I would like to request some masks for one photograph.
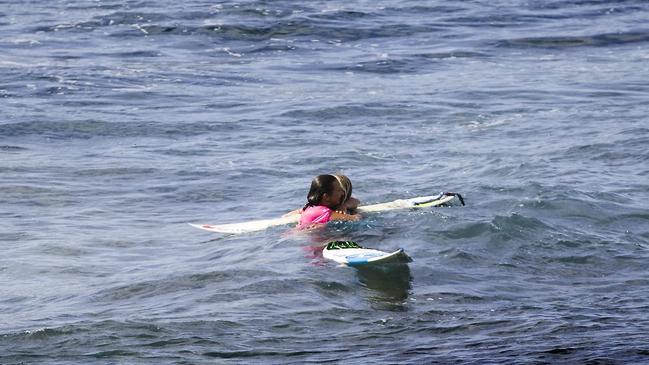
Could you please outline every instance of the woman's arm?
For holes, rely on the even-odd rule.
[[[360,202],[357,198],[351,197],[349,199],[344,202],[338,207],[337,211],[344,212],[350,214],[356,214],[356,210],[359,206]]]
[[[330,220],[336,220],[353,221],[357,221],[363,218],[360,214],[349,215],[351,214],[342,213],[338,211],[333,211],[330,216]]]

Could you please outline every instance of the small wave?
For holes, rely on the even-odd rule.
[[[53,337],[66,334],[70,331],[62,328],[39,328],[41,329],[29,330],[24,331],[24,335],[28,336],[29,338],[40,339],[44,339],[49,337]]]
[[[324,108],[310,109],[296,109],[283,113],[280,117],[287,117],[300,120],[305,119],[327,120],[334,121],[352,118],[354,116],[365,118],[370,117],[389,117],[397,118],[403,114],[403,109],[396,105],[389,105],[367,104],[362,105],[348,104],[350,105],[333,106]]]
[[[7,203],[19,204],[27,206],[44,207],[63,207],[72,206],[78,203],[78,197],[70,193],[70,191],[64,188],[47,186],[45,187],[34,184],[23,184],[19,185],[6,185],[0,186],[0,193],[3,197],[3,201]]]
[[[446,52],[422,53],[397,57],[391,56],[384,58],[380,58],[373,60],[357,62],[353,64],[343,65],[317,65],[316,67],[321,70],[352,72],[383,74],[414,73],[424,72],[432,67],[438,67],[447,65],[447,63],[457,59],[472,58],[484,58],[489,56],[485,53],[465,51],[452,51]],[[313,65],[308,65],[308,67],[313,67]]]
[[[437,28],[402,24],[390,24],[374,26],[366,28],[335,26],[320,24],[308,19],[296,19],[291,21],[282,21],[263,26],[232,24],[215,25],[198,27],[186,26],[167,26],[145,25],[140,28],[148,35],[162,34],[179,35],[191,35],[195,34],[212,36],[227,41],[269,41],[273,39],[304,39],[310,41],[315,40],[334,40],[342,42],[358,41],[364,39],[392,37],[405,37],[420,33],[427,33],[437,31]]]
[[[187,290],[194,290],[218,283],[223,282],[229,282],[241,285],[232,288],[232,295],[249,285],[259,286],[256,280],[241,281],[243,277],[251,278],[264,277],[268,276],[270,272],[251,270],[236,270],[234,271],[217,271],[201,274],[191,274],[156,280],[146,281],[119,286],[102,290],[94,295],[94,301],[117,301],[146,298],[180,292]],[[286,285],[285,289],[289,289],[293,285]]]
[[[79,170],[72,172],[76,175],[80,177],[106,177],[119,176],[142,175],[146,175],[154,173],[158,171],[157,169],[151,168],[120,167],[114,168],[99,168]]]
[[[142,355],[141,353],[132,351],[115,349],[117,350],[113,350],[101,351],[87,354],[87,356],[89,356],[100,359],[106,358],[119,357],[129,356],[130,357],[137,357]]]
[[[482,256],[480,255],[456,248],[440,251],[440,255],[447,257],[452,260],[467,263],[478,263],[484,261]]]
[[[221,132],[238,130],[242,125],[226,122],[205,122],[177,123],[172,125],[150,122],[109,122],[97,120],[71,120],[67,121],[30,121],[0,125],[0,136],[13,137],[34,135],[39,136],[46,136],[53,139],[89,139],[95,137],[163,137],[197,135],[209,132]]]
[[[156,51],[136,50],[138,51],[119,52],[107,54],[109,56],[119,58],[150,58],[163,56],[161,52]]]
[[[637,137],[609,143],[597,143],[587,144],[570,147],[565,153],[565,157],[572,158],[586,159],[588,160],[610,162],[627,160],[636,163],[640,163],[649,159],[647,154],[638,153],[649,141],[647,137]]]
[[[649,42],[649,32],[627,32],[625,33],[611,33],[588,36],[567,36],[545,37],[532,37],[503,40],[496,44],[500,47],[523,48],[537,48],[564,49],[580,47],[609,47],[614,46]]]
[[[173,21],[172,17],[159,13],[153,13],[120,11],[111,14],[93,18],[93,19],[76,23],[64,23],[44,25],[40,25],[31,29],[35,33],[44,32],[44,33],[65,31],[67,30],[92,32],[99,28],[107,27],[130,26],[137,24],[151,22],[156,22]]]
[[[475,223],[469,223],[465,225],[455,227],[451,229],[440,232],[441,235],[447,238],[454,239],[469,238],[473,238],[482,236],[486,234],[493,233],[496,229],[493,224],[488,223],[484,222],[479,222]]]
[[[32,33],[75,32],[92,32],[101,29],[111,37],[174,36],[187,36],[200,35],[219,38],[224,41],[268,41],[276,39],[330,40],[338,42],[355,41],[366,39],[392,37],[406,37],[424,33],[439,32],[441,28],[434,26],[382,21],[375,13],[342,10],[333,12],[324,12],[309,10],[302,13],[280,11],[265,11],[253,7],[245,9],[241,8],[235,12],[219,11],[219,17],[227,22],[215,24],[204,24],[214,21],[212,13],[182,12],[173,16],[154,12],[122,11],[100,16],[84,22],[40,25],[31,29]],[[201,19],[204,25],[195,25]]]
[[[327,350],[317,351],[319,350],[302,350],[298,351],[286,350],[282,351],[259,348],[254,350],[211,351],[203,353],[203,356],[222,359],[234,359],[253,358],[257,357],[266,359],[270,358],[285,359],[288,357],[305,356],[312,356],[331,352]]]
[[[550,229],[550,227],[537,218],[527,217],[515,213],[509,216],[497,216],[492,220],[492,224],[495,230],[506,236],[525,236],[524,232],[529,233],[530,230],[543,230]]]
[[[29,150],[27,148],[19,146],[9,145],[0,145],[0,151],[9,152],[17,152]]]

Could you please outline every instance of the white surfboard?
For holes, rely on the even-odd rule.
[[[402,264],[412,261],[402,248],[392,252],[386,252],[374,249],[364,248],[352,241],[331,241],[323,250],[323,257],[334,261],[344,265],[355,267],[370,265],[385,264],[393,264],[397,263]]]
[[[426,196],[407,199],[399,199],[394,201],[383,203],[357,207],[360,213],[376,212],[400,209],[428,207],[441,205],[447,203],[457,198],[463,206],[464,201],[461,195],[456,193],[444,192],[434,196]],[[223,224],[218,225],[206,224],[196,224],[190,223],[190,226],[212,232],[234,234],[248,233],[263,230],[271,227],[291,224],[299,222],[300,214],[294,214],[273,219],[257,220],[239,223]]]

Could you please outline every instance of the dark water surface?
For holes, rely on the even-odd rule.
[[[649,67],[649,4],[645,1],[278,1],[80,1],[0,2],[0,281],[0,364],[420,363],[521,364],[643,364],[649,362]],[[310,180],[315,174],[339,171],[353,178],[355,195],[368,204],[452,190],[464,194],[468,206],[376,213],[357,223],[334,224],[317,234],[291,234],[284,226],[248,235],[225,236],[194,230],[186,222],[224,223],[274,217],[303,204]],[[327,239],[353,239],[366,246],[387,250],[403,247],[414,260],[408,267],[368,270],[339,267],[321,258],[321,246]]]

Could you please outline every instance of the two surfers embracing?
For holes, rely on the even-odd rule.
[[[304,229],[325,224],[330,221],[336,220],[351,221],[357,221],[361,219],[361,215],[356,212],[360,201],[352,196],[352,184],[349,178],[344,175],[331,175],[327,174],[316,176],[313,180],[307,198],[307,202],[303,208],[295,210],[286,214],[289,215],[300,214],[298,229]]]

